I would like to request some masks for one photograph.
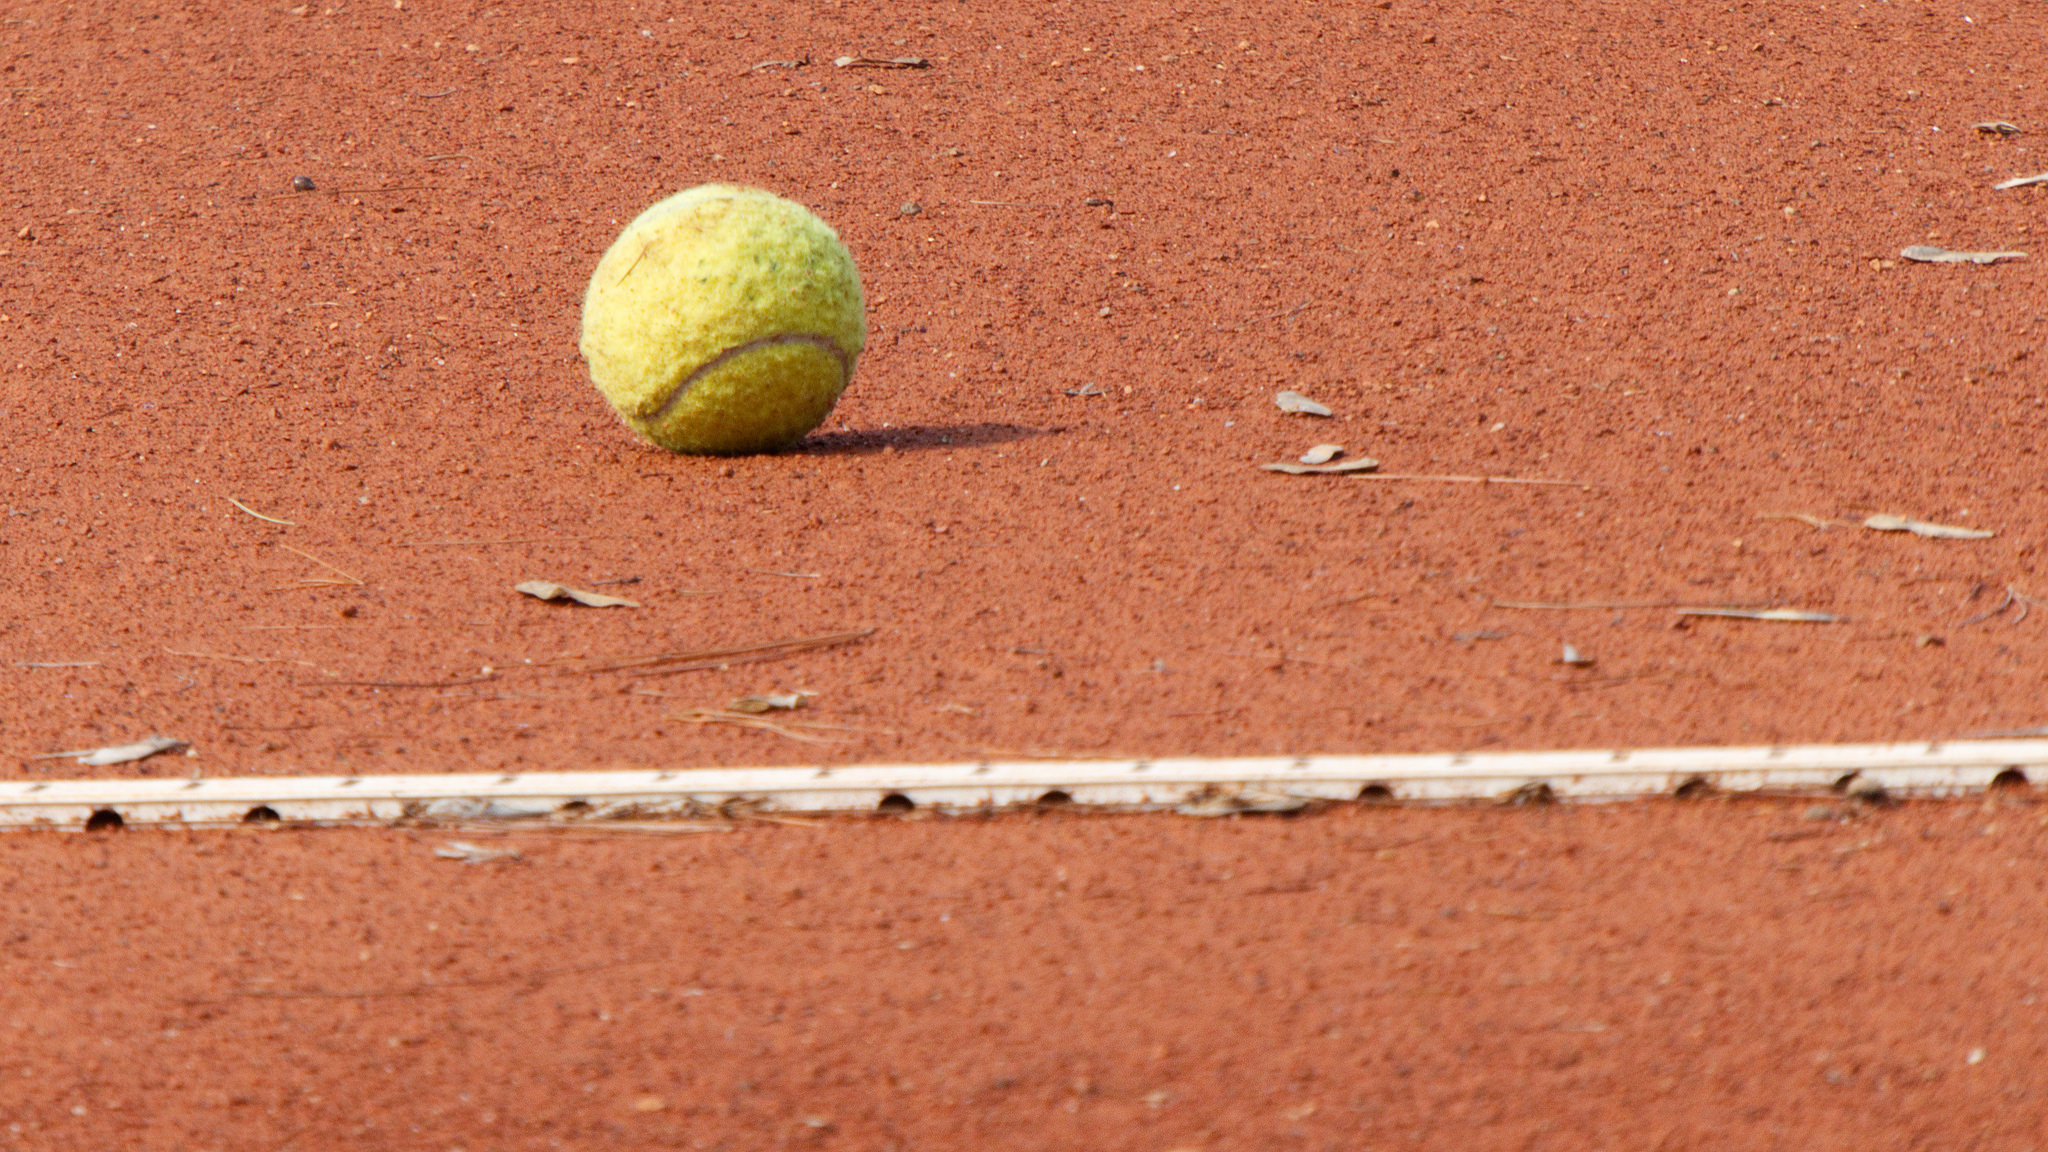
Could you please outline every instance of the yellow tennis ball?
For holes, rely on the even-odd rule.
[[[791,445],[822,423],[853,373],[865,340],[864,302],[855,263],[832,229],[804,207],[759,189],[713,184],[689,189],[651,206],[627,226],[600,259],[584,298],[580,346],[593,382],[629,427],[659,445],[684,453],[729,454],[770,451]]]

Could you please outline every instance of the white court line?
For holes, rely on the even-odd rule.
[[[381,823],[399,820],[558,819],[594,820],[713,814],[735,803],[757,812],[862,812],[907,800],[919,808],[966,810],[1039,803],[1057,791],[1075,805],[1136,809],[1176,807],[1194,801],[1228,808],[1234,797],[1250,808],[1288,800],[1347,801],[1362,797],[1413,802],[1496,801],[1541,784],[1555,799],[1597,801],[1675,794],[1689,785],[1731,792],[1841,790],[1854,778],[1899,796],[1955,796],[2006,783],[2048,780],[2048,739],[1883,744],[1214,759],[1180,758],[899,765],[465,774],[18,781],[0,781],[0,828],[82,828],[98,813],[115,813],[123,824],[224,824],[272,814],[285,821]]]

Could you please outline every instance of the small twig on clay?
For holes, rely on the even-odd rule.
[[[296,522],[271,517],[258,512],[232,497],[226,497],[229,503],[252,517],[266,522],[284,526],[296,526]]]
[[[1568,674],[1549,677],[1553,682],[1560,683],[1568,691],[1581,691],[1613,687],[1632,682],[1640,678],[1642,674],[1631,674],[1591,680],[1581,679]]]
[[[1959,623],[1956,627],[1965,627],[1988,620],[1997,616],[2015,603],[2016,595],[2010,584],[2005,590],[2005,595],[2003,599],[1990,609],[1973,616]]]
[[[516,538],[485,540],[440,540],[434,541],[400,542],[396,546],[410,548],[459,547],[479,547],[576,542],[594,539],[598,537],[542,537],[538,538]]]
[[[589,668],[589,672],[607,672],[648,669],[636,675],[659,675],[673,672],[712,669],[735,663],[744,663],[780,658],[800,652],[857,641],[870,635],[876,630],[870,627],[856,630],[747,645],[669,653],[614,662]],[[682,665],[678,667],[657,667],[661,665]]]
[[[1818,530],[1823,530],[1835,524],[1835,521],[1803,513],[1760,513],[1755,518],[1761,520],[1792,520],[1807,524]]]
[[[314,662],[281,658],[255,657],[176,650],[167,648],[163,650],[168,654],[182,657],[225,661],[246,664],[292,664],[310,667],[315,667]]]
[[[322,194],[336,196],[438,190],[431,186],[400,186],[343,188],[327,190],[317,190]]]
[[[843,742],[845,738],[819,736],[792,730],[797,727],[843,731],[853,731],[845,726],[792,721],[772,721],[753,714],[710,709],[693,709],[682,712],[668,714],[666,718],[678,722],[696,724],[728,724],[733,726],[767,731],[790,739],[812,743],[832,743]]]
[[[135,743],[91,749],[83,749],[32,756],[30,760],[43,760],[75,757],[82,765],[105,766],[137,762],[160,754],[188,749],[190,743],[180,738],[156,735]]]
[[[1590,489],[1600,486],[1592,482],[1573,480],[1444,474],[1404,474],[1361,472],[1352,474],[1352,479],[1367,481],[1413,481],[1478,484],[1505,484],[1577,487]]]
[[[297,548],[280,543],[278,546],[309,560],[337,574],[349,585],[360,586],[364,583],[362,579]],[[329,586],[338,582],[302,578],[299,584],[311,586]]]
[[[1372,612],[1389,612],[1399,610],[1397,604],[1384,594],[1368,591],[1338,598],[1318,606],[1320,608],[1330,608],[1363,605],[1362,610]],[[1365,604],[1369,599],[1378,603]]]
[[[2020,611],[2013,621],[2015,625],[2024,622],[2029,613],[2030,607],[2039,602],[2020,590],[2014,585],[2008,585],[2006,590],[2019,606]]]
[[[498,679],[496,673],[458,680],[434,681],[358,680],[346,680],[336,679],[313,681],[294,681],[299,687],[350,686],[389,688],[427,689],[457,687],[489,682]]]
[[[1591,610],[1621,610],[1683,608],[1687,606],[1679,602],[1663,601],[1652,602],[1638,601],[1531,602],[1517,602],[1492,600],[1490,607],[1521,610],[1556,611]]]
[[[1679,616],[1707,616],[1779,622],[1832,623],[1843,622],[1843,618],[1829,613],[1794,608],[1750,609],[1728,608],[1687,607],[1676,609]]]
[[[836,67],[845,68],[920,69],[929,68],[929,62],[923,58],[915,56],[887,57],[852,56],[836,57],[832,62]]]

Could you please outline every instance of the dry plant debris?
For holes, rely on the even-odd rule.
[[[758,715],[744,712],[713,709],[690,709],[667,714],[666,718],[680,723],[701,724],[722,724],[769,732],[789,739],[810,743],[842,743],[847,738],[816,735],[814,730],[847,731],[853,730],[844,726],[810,722],[768,720]]]
[[[1483,629],[1477,631],[1452,633],[1451,638],[1453,642],[1470,645],[1482,641],[1498,640],[1507,638],[1513,634],[1506,631],[1491,629]]]
[[[1491,600],[1490,606],[1496,608],[1519,610],[1551,611],[1602,610],[1629,610],[1679,608],[1687,605],[1671,601],[1615,601],[1609,600],[1570,602],[1530,602]]]
[[[247,664],[292,664],[304,667],[317,667],[314,662],[281,657],[261,657],[174,649],[166,647],[163,651],[169,655],[196,659],[217,660],[234,663]]]
[[[37,760],[58,759],[75,757],[80,764],[91,766],[105,766],[136,762],[161,754],[188,748],[190,743],[182,739],[159,735],[155,735],[135,743],[82,750],[75,750],[41,755],[31,758]]]
[[[1333,410],[1328,407],[1292,390],[1282,390],[1275,395],[1275,403],[1283,412],[1321,417],[1329,417],[1334,415]]]
[[[1291,475],[1335,474],[1370,471],[1379,467],[1377,459],[1369,457],[1359,457],[1353,459],[1320,464],[1280,462],[1267,463],[1259,466],[1263,470]]]
[[[233,497],[225,497],[227,501],[238,509],[255,518],[266,522],[283,526],[296,526],[295,522],[265,515],[254,510]]]
[[[1576,667],[1590,667],[1596,662],[1593,658],[1584,654],[1573,645],[1569,643],[1563,643],[1559,662],[1567,666]]]
[[[2028,253],[2017,251],[1956,251],[1930,245],[1913,245],[1902,250],[1901,256],[1907,260],[1926,263],[1968,263],[1987,265],[2009,260],[2024,259]],[[2011,181],[1998,187],[2012,186]]]
[[[433,853],[436,858],[455,860],[467,864],[477,864],[503,860],[518,860],[521,854],[514,848],[492,849],[464,841],[450,841],[435,847]]]
[[[1972,127],[1980,133],[2003,136],[2010,136],[2019,134],[2023,131],[2018,125],[2002,120],[1994,120],[1975,123]]]
[[[1872,514],[1861,523],[1863,527],[1872,530],[1890,532],[1908,532],[1925,538],[1942,539],[1987,539],[1996,535],[1993,531],[1932,523],[1890,514]]]
[[[1332,444],[1319,444],[1312,447],[1298,458],[1301,464],[1314,466],[1327,464],[1345,453],[1345,446]]]
[[[547,581],[531,580],[515,585],[513,590],[534,598],[545,601],[567,601],[586,606],[599,608],[612,607],[639,608],[639,603],[628,599],[570,587]]]
[[[1231,790],[1210,789],[1190,798],[1173,810],[1180,815],[1199,818],[1213,818],[1245,814],[1273,814],[1297,812],[1309,806],[1310,800],[1280,793],[1244,788]]]
[[[690,650],[629,659],[590,667],[588,672],[608,672],[625,671],[637,676],[652,676],[691,671],[721,669],[734,665],[780,659],[802,652],[853,642],[873,634],[873,627],[847,631],[727,647]]]
[[[560,536],[556,537],[537,537],[482,540],[443,540],[400,542],[395,546],[408,548],[471,547],[488,547],[577,542],[601,538],[585,536]]]
[[[836,67],[845,68],[918,69],[929,68],[929,60],[915,56],[887,57],[872,57],[864,56],[842,56],[835,58],[833,62]]]
[[[1836,522],[1825,518],[1803,513],[1759,513],[1756,518],[1762,520],[1791,520],[1804,523],[1818,530],[1824,530]]]
[[[2028,176],[2012,178],[1998,183],[1993,186],[1995,190],[2007,190],[2020,187],[2038,184],[2048,184],[2048,172]]]
[[[1482,475],[1373,473],[1360,475],[1354,478],[1364,480],[1403,481],[1480,484],[1498,484],[1594,488],[1599,486],[1588,481]]]
[[[1957,627],[1964,627],[1983,622],[1999,615],[2017,604],[2019,611],[2012,623],[2018,624],[2025,620],[2034,601],[2013,585],[2007,585],[2004,596],[1998,604],[1986,611],[1973,616],[1961,622]],[[1976,595],[1973,590],[1972,599]]]
[[[1826,623],[1840,622],[1843,618],[1824,612],[1790,608],[1756,609],[1701,607],[1687,607],[1676,609],[1679,616],[1710,616],[1764,621]]]
[[[791,710],[804,707],[814,698],[814,694],[803,692],[776,694],[752,694],[735,699],[728,707],[730,711],[746,714],[759,714],[777,710]]]
[[[335,574],[334,577],[301,577],[297,582],[298,587],[362,586],[364,582],[361,578],[304,551],[287,544],[280,543],[278,546],[303,558],[309,560]]]

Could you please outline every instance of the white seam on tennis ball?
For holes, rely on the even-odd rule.
[[[851,359],[835,340],[822,335],[786,333],[762,338],[727,348],[697,368],[681,381],[659,408],[643,419],[651,423],[665,419],[699,378],[734,357],[768,347],[786,344],[809,344],[827,350],[839,361],[843,383],[850,375],[852,368]]]

